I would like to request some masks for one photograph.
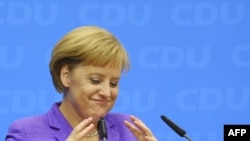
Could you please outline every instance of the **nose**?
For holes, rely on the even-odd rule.
[[[109,84],[103,84],[99,92],[99,94],[105,98],[109,98],[111,95],[111,88]]]

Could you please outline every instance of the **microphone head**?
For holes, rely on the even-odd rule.
[[[167,117],[163,115],[161,115],[161,119],[169,126],[176,132],[179,136],[184,137],[186,133],[186,131],[185,131],[179,127],[169,119]]]
[[[98,128],[99,134],[101,139],[105,139],[105,141],[108,137],[107,129],[106,128],[106,124],[104,118],[103,117],[99,120],[98,124]]]

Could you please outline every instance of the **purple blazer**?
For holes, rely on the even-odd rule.
[[[37,116],[21,119],[14,121],[10,127],[6,136],[5,141],[65,141],[70,134],[72,130],[72,128],[59,109],[59,107],[60,103],[55,103],[52,107],[47,113],[43,115]],[[125,120],[129,120],[129,116],[128,115],[113,113],[109,113],[103,118],[105,118],[108,134],[108,141],[135,141],[137,140],[130,130],[124,125],[123,121]]]

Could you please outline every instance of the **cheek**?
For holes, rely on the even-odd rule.
[[[118,94],[118,87],[116,90],[115,88],[112,92],[112,99],[116,100],[115,99],[117,98]]]

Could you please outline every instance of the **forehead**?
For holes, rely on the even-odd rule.
[[[76,66],[73,70],[73,72],[83,74],[89,75],[94,74],[98,74],[106,76],[107,75],[114,77],[115,77],[119,78],[121,74],[122,70],[120,67],[111,67],[110,65],[102,66],[85,65],[80,65]]]

